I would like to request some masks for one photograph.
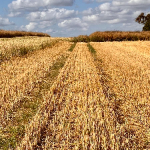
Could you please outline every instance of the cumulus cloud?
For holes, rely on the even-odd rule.
[[[94,5],[90,5],[84,4],[87,6],[92,7],[85,10],[79,13],[75,10],[67,10],[66,7],[62,9],[62,6],[73,6],[75,0],[14,0],[8,5],[10,12],[8,16],[11,17],[21,16],[25,17],[30,22],[26,24],[28,25],[24,25],[20,28],[27,31],[40,30],[49,32],[53,34],[60,34],[63,28],[66,30],[76,34],[81,32],[85,33],[91,30],[98,29],[102,24],[104,30],[108,28],[113,30],[124,29],[122,30],[130,29],[135,30],[139,29],[143,26],[135,23],[135,18],[143,11],[146,15],[146,11],[150,10],[149,5],[150,7],[150,0],[112,0],[82,0],[86,3],[97,3],[97,7],[93,8]],[[0,24],[10,24],[10,20],[3,20],[0,16]],[[78,10],[78,7],[73,8]],[[66,32],[61,34],[67,34]],[[91,29],[87,31],[87,29]]]
[[[52,21],[56,20],[69,18],[73,17],[78,13],[73,10],[67,10],[63,8],[53,8],[51,9],[45,10],[36,12],[32,12],[27,15],[27,19],[31,21],[39,21],[37,20],[42,21],[47,21],[54,20]]]
[[[137,10],[146,11],[144,10],[149,9],[150,1],[150,0],[129,0],[123,1],[117,0],[113,0],[112,2],[112,6],[115,7],[120,7],[122,9],[127,9],[127,8],[136,11],[134,10],[139,11]]]
[[[99,9],[102,11],[109,11],[111,6],[111,4],[109,3],[103,3],[103,4],[99,6]]]
[[[20,29],[26,31],[32,31],[36,28],[38,24],[34,22],[30,22],[29,24],[24,26],[23,24]]]
[[[30,22],[30,23],[26,25],[22,25],[20,29],[21,30],[30,31],[34,31],[36,29],[40,30],[38,29],[44,29],[51,26],[53,23],[50,21],[42,21],[40,22]]]
[[[37,11],[41,8],[47,7],[46,8],[54,6],[72,6],[74,2],[74,0],[62,0],[64,1],[60,0],[17,0],[15,1],[11,1],[13,2],[8,5],[8,6],[10,10],[11,11],[15,11],[19,12],[24,11]]]
[[[64,28],[69,29],[73,30],[71,29],[76,30],[76,29],[87,30],[88,28],[88,24],[84,22],[79,18],[71,18],[73,19],[65,20],[62,22],[58,24],[58,26]]]
[[[91,15],[96,11],[92,8],[90,8],[88,9],[83,11],[82,14],[85,15]]]
[[[31,31],[34,30],[37,24],[38,23],[32,22],[31,22],[27,25],[26,26],[27,31]]]
[[[41,21],[38,23],[38,27],[42,29],[49,27],[54,23],[51,21]]]
[[[10,25],[12,25],[14,24],[10,22],[8,18],[2,18],[0,15],[0,26],[2,27]]]
[[[22,16],[22,12],[10,12],[8,15],[8,17],[13,17]]]
[[[58,23],[76,16],[78,12],[77,12],[73,10],[69,10],[62,8],[53,8],[51,9],[44,9],[43,11],[31,12],[27,15],[26,19],[30,21],[31,22],[27,25],[25,25],[21,26],[21,30],[29,31],[33,31],[36,27],[36,29],[41,29],[50,28],[54,25],[58,24]]]
[[[134,22],[135,24],[135,17],[136,17],[143,11],[149,10],[150,0],[128,0],[124,1],[116,0],[111,0],[110,2],[106,2],[101,4],[93,10],[94,9],[89,9],[82,12],[84,16],[83,15],[83,20],[86,22],[93,24],[94,23],[102,23],[104,22],[109,24],[120,23],[128,23],[128,22],[132,23]],[[98,1],[102,2],[101,0]]]

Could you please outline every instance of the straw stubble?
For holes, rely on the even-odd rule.
[[[71,43],[65,42],[61,42],[57,44],[52,48],[49,48],[42,50],[37,51],[31,54],[27,57],[22,58],[19,57],[13,60],[7,61],[1,64],[0,73],[0,90],[1,88],[0,95],[0,127],[4,127],[8,124],[7,123],[9,112],[14,107],[20,103],[21,99],[23,99],[27,93],[31,92],[34,88],[36,83],[40,82],[41,80],[46,74],[49,70],[49,69],[55,62],[58,58],[65,54],[67,50],[70,47]]]
[[[85,43],[78,43],[68,59],[64,67],[61,71],[56,81],[50,89],[49,96],[43,104],[27,129],[25,137],[22,142],[18,149],[73,149],[117,149],[116,136],[116,125],[114,112],[113,112],[108,100],[104,96],[101,84],[99,81],[100,79],[93,59]]]

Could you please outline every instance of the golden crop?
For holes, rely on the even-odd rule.
[[[20,100],[24,97],[26,93],[30,92],[34,88],[35,84],[41,80],[49,70],[50,66],[52,66],[55,61],[62,55],[66,53],[67,49],[70,47],[70,43],[66,42],[60,42],[57,44],[52,48],[45,48],[47,49],[37,51],[31,54],[26,57],[17,57],[16,59],[9,61],[3,62],[0,66],[0,94],[0,126],[5,126],[7,125],[5,120],[7,120],[8,116],[8,110],[11,109],[20,102]]]
[[[64,149],[66,150],[71,149],[82,150],[91,149],[109,149],[113,150],[128,149],[148,149],[150,145],[150,131],[149,127],[150,121],[150,68],[150,53],[149,49],[150,43],[145,41],[131,42],[109,42],[101,43],[91,42],[87,44],[79,42],[75,43],[71,46],[71,42],[62,41],[58,38],[59,42],[55,43],[54,47],[34,51],[23,57],[15,57],[7,61],[2,62],[0,66],[0,140],[4,139],[1,133],[8,132],[4,130],[8,124],[10,117],[10,111],[21,103],[22,97],[27,97],[27,101],[32,101],[31,95],[29,98],[27,93],[34,91],[36,92],[35,84],[42,82],[50,82],[45,77],[48,72],[50,79],[53,75],[56,77],[53,82],[46,90],[41,98],[42,103],[31,117],[29,122],[21,123],[25,125],[25,130],[23,130],[23,136],[17,141],[17,145],[10,146],[10,148],[14,148],[22,150],[31,149]],[[66,55],[69,56],[62,64],[57,62],[59,58]],[[29,46],[36,38],[31,39],[27,38]],[[60,71],[59,75],[55,75],[55,70]],[[55,42],[57,38],[48,38]],[[18,110],[22,114],[18,107],[16,112],[19,116]],[[14,134],[5,134],[5,136],[16,135]],[[80,38],[86,39],[87,37],[81,36]],[[62,67],[61,71],[58,66],[58,64]],[[15,126],[15,124],[12,120],[11,124]],[[37,42],[36,48],[40,42]],[[42,90],[43,86],[38,88]]]
[[[102,61],[96,64],[99,69],[102,76],[102,80],[103,88],[106,94],[105,95],[110,99],[110,103],[114,104],[114,109],[116,116],[117,121],[119,125],[118,132],[117,130],[118,136],[117,135],[119,147],[121,149],[127,148],[134,149],[142,149],[146,148],[149,144],[150,138],[150,132],[149,128],[150,120],[150,68],[149,70],[150,64],[150,52],[149,50],[150,42],[146,41],[141,41],[137,42],[127,42],[97,43],[91,42],[91,44],[97,51],[97,59]]]
[[[102,146],[107,148],[118,145],[115,141],[116,128],[115,130],[114,114],[111,110],[111,107],[108,106],[108,100],[104,96],[102,89],[101,83],[99,82],[100,78],[98,75],[97,70],[94,64],[94,60],[91,56],[85,43],[77,43],[77,44],[73,52],[68,59],[64,67],[61,71],[56,81],[53,85],[50,90],[49,96],[39,111],[33,119],[28,128],[25,137],[22,141],[22,143],[18,149],[35,149],[33,148],[54,149],[100,149]],[[107,134],[109,137],[108,139]]]

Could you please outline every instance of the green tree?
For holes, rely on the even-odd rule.
[[[144,15],[144,13],[142,13],[134,20],[137,22],[141,24],[144,24],[143,31],[150,31],[150,14]]]

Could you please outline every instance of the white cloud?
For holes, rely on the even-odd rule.
[[[94,9],[90,8],[87,10],[85,10],[81,13],[84,15],[91,15],[96,11]]]
[[[85,10],[81,13],[83,13],[83,19],[84,21],[89,23],[90,24],[104,23],[104,22],[109,24],[120,23],[135,23],[135,18],[143,11],[144,11],[148,10],[149,6],[148,4],[150,4],[150,0],[128,0],[124,1],[118,0],[112,0],[111,2],[107,2],[103,3],[97,7],[96,6],[95,10],[91,9]],[[99,1],[103,2],[101,0]]]
[[[45,27],[49,27],[54,23],[52,21],[41,21],[38,23],[38,27],[42,29],[47,28]]]
[[[29,24],[24,27],[23,26],[24,30],[31,31],[32,31],[36,28],[37,24],[38,23],[32,22],[29,23]]]
[[[115,7],[121,7],[122,9],[125,8],[129,8],[133,10],[143,10],[144,12],[144,10],[149,8],[150,2],[150,0],[129,0],[123,1],[117,0],[113,0],[112,2],[112,6]]]
[[[15,1],[11,1],[13,2],[8,5],[8,6],[11,12],[12,11],[18,11],[16,12],[25,11],[37,11],[41,8],[47,7],[45,8],[56,6],[72,6],[74,2],[74,0],[62,0],[64,1],[60,0],[17,0]]]
[[[8,17],[13,17],[22,16],[22,12],[10,12],[8,15]]]
[[[53,21],[56,20],[69,18],[73,17],[78,13],[73,10],[67,10],[63,8],[53,8],[51,9],[45,10],[36,12],[32,12],[27,15],[27,19],[31,21],[51,21],[49,20]]]
[[[46,30],[46,33],[49,33],[53,32],[53,29],[50,29]]]
[[[111,4],[109,3],[103,3],[103,4],[99,6],[99,8],[101,11],[105,11],[110,10]]]
[[[22,25],[20,29],[20,30],[31,31],[35,30],[35,28],[38,29],[36,28],[40,29],[44,29],[51,26],[52,24],[52,22],[48,21],[42,21],[40,22],[31,22],[27,25]]]
[[[79,18],[71,18],[73,19],[65,20],[62,22],[58,24],[58,26],[64,28],[74,30],[79,29],[83,30],[87,30],[88,28],[88,24],[84,22]]]
[[[10,25],[12,25],[14,24],[10,22],[8,18],[2,18],[0,15],[0,26],[2,27]]]
[[[96,15],[92,15],[84,16],[83,19],[84,21],[89,22],[93,22],[94,23],[100,20],[100,15],[98,14],[94,14]]]
[[[93,31],[98,29],[107,30],[129,30],[129,29],[133,30],[142,28],[142,26],[135,22],[135,18],[142,12],[147,13],[145,12],[150,12],[150,0],[93,0],[84,0],[86,7],[92,7],[78,13],[75,9],[81,9],[80,3],[81,1],[76,2],[76,6],[71,9],[65,9],[67,8],[62,6],[73,6],[75,0],[12,0],[12,2],[8,5],[10,12],[8,16],[9,17],[23,16],[28,21],[27,25],[23,25],[20,29],[31,31],[40,30],[49,32],[54,35],[59,34],[68,34],[66,30],[71,32],[70,33],[78,34],[87,32],[87,34]],[[0,17],[0,27],[3,24],[10,24],[9,20]],[[93,8],[93,7],[97,1],[97,7]],[[86,4],[85,3],[94,3],[94,5]],[[61,32],[64,27],[64,33]]]
[[[114,20],[110,20],[106,21],[107,23],[112,24],[118,23],[122,21],[121,19],[112,19]]]

